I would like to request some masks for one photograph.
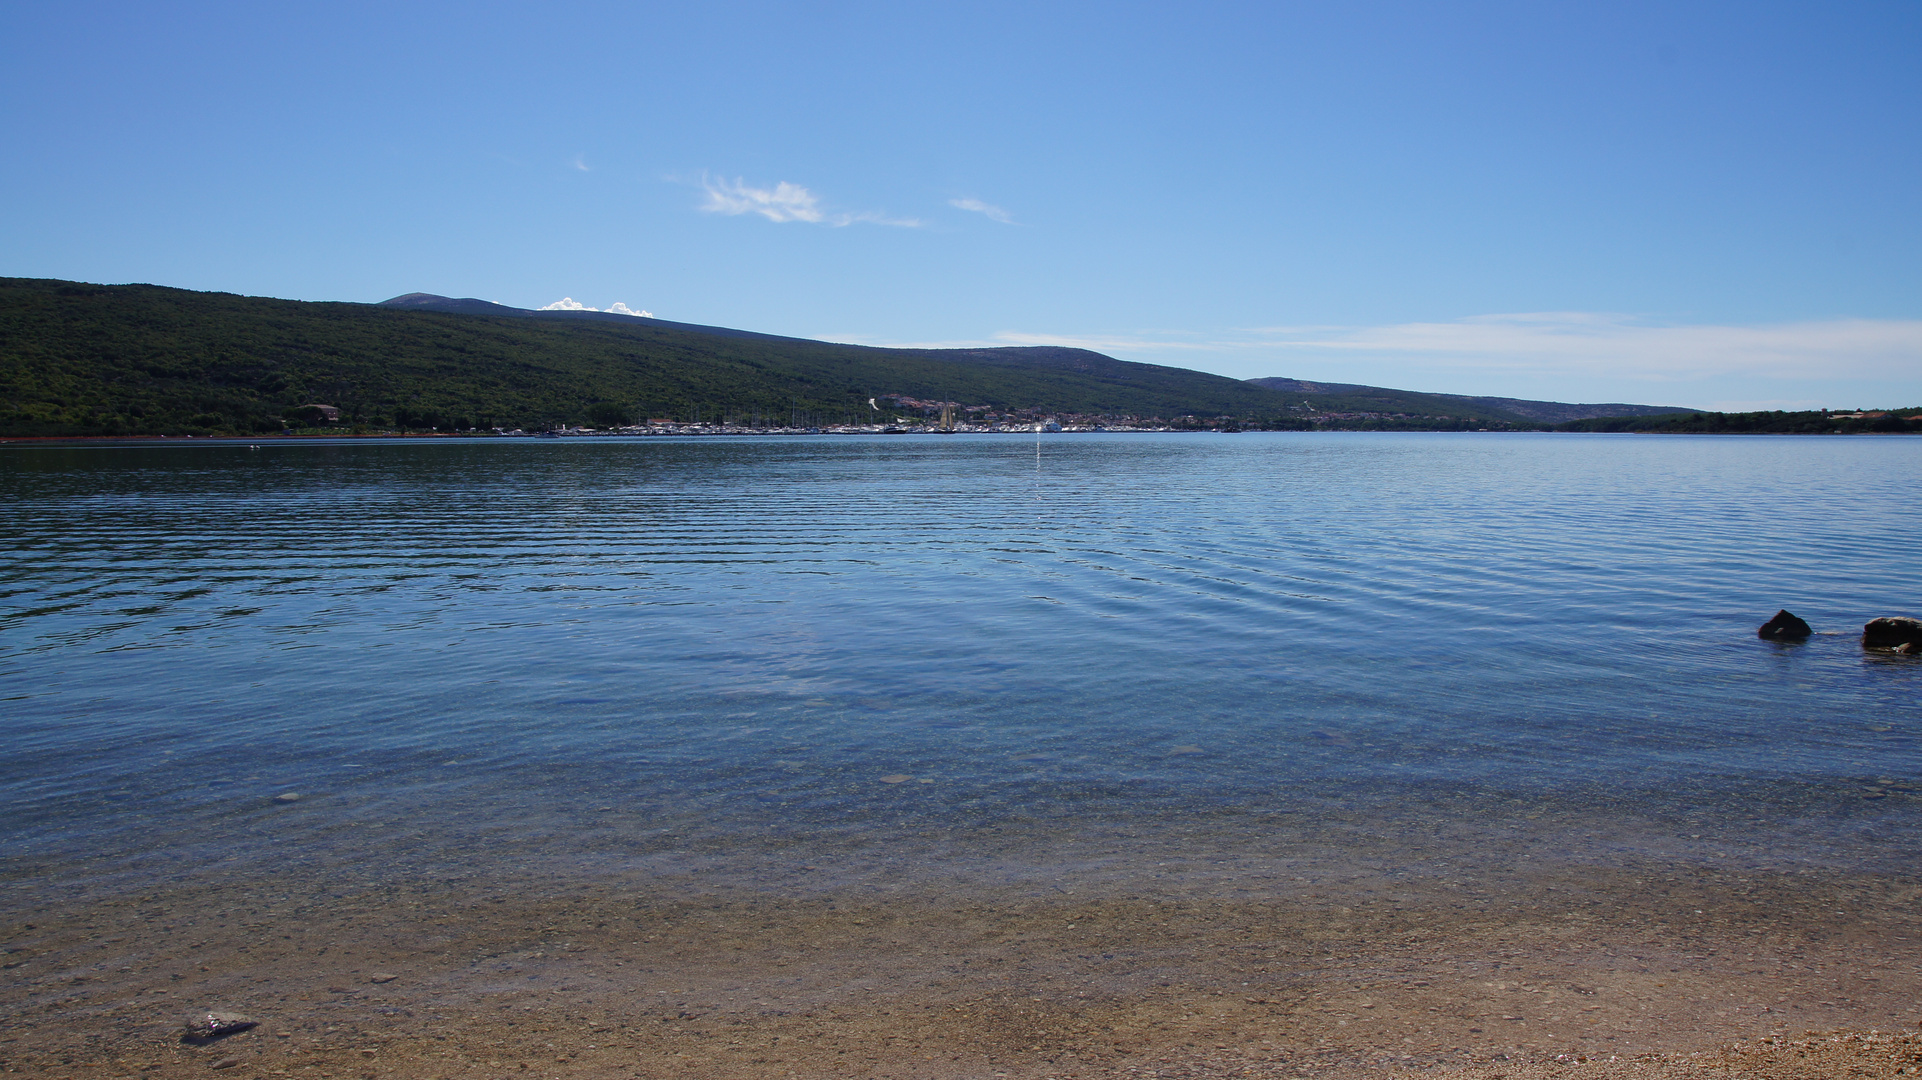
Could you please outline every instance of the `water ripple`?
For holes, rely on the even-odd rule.
[[[1687,797],[1802,816],[1808,785],[1922,777],[1918,665],[1864,656],[1850,635],[1870,616],[1922,609],[1922,573],[1907,552],[1922,515],[1909,489],[1922,440],[1490,436],[1244,435],[1051,438],[1039,466],[1023,439],[672,440],[17,449],[0,452],[0,690],[10,753],[0,784],[15,843],[80,844],[125,831],[126,798],[151,799],[153,830],[232,805],[203,781],[210,763],[244,759],[253,798],[281,784],[367,791],[373,774],[336,767],[351,757],[375,758],[385,798],[453,799],[489,830],[533,821],[574,788],[643,801],[662,819],[749,830],[884,816],[871,777],[914,774],[928,819],[1136,820],[1302,800],[1493,786],[1546,798],[1629,790],[1643,809]],[[1752,627],[1783,605],[1836,634],[1797,648],[1756,641]]]

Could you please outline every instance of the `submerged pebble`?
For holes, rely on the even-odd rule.
[[[298,792],[288,792],[274,796],[272,801],[279,803],[292,803],[300,801],[302,797]]]

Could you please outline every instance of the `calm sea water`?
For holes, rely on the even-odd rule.
[[[1859,648],[1860,624],[1877,614],[1922,614],[1921,439],[1239,434],[1015,437],[393,442],[0,449],[0,843],[15,876],[125,878],[223,859],[233,867],[374,867],[385,873],[459,874],[509,864],[571,875],[637,868],[785,882],[859,866],[859,873],[1135,875],[1202,849],[1219,858],[1366,857],[1409,868],[1499,850],[1578,862],[1642,858],[1902,868],[1922,852],[1922,663]],[[1783,606],[1824,632],[1802,646],[1760,642],[1752,631]]]

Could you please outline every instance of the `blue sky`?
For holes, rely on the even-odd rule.
[[[1277,375],[1451,392],[1740,408],[1922,405],[1922,3],[1638,3],[440,5],[400,2],[378,5],[12,3],[0,15],[0,273],[362,302],[422,290],[531,307],[561,300],[650,311],[664,318],[871,344],[1071,344],[1241,377]]]

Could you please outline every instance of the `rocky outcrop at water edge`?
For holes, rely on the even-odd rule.
[[[1863,647],[1880,648],[1895,648],[1911,652],[1922,647],[1922,620],[1910,617],[1895,616],[1877,618],[1864,625],[1862,640]],[[1903,649],[1904,645],[1912,648]]]
[[[1760,638],[1775,640],[1800,640],[1809,637],[1812,631],[1808,623],[1784,609],[1780,611],[1758,629],[1757,633]]]

